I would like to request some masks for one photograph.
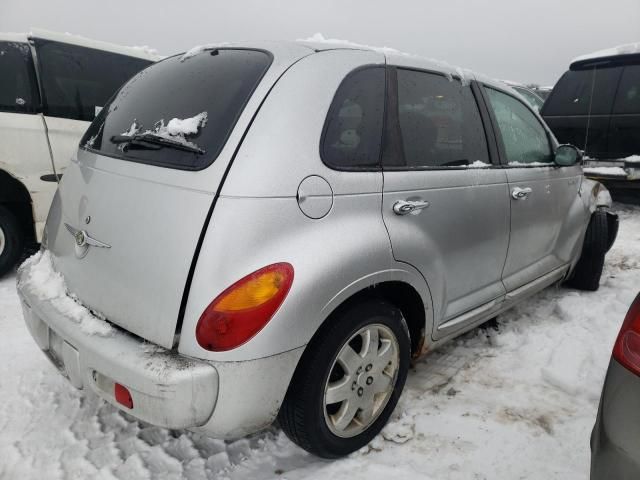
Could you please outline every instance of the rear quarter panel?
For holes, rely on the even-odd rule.
[[[235,159],[213,213],[196,266],[182,326],[179,348],[181,353],[207,359],[237,361],[266,357],[305,345],[331,312],[352,294],[381,281],[404,280],[422,294],[425,305],[429,304],[427,288],[423,278],[411,267],[394,261],[388,236],[381,217],[382,174],[378,172],[342,172],[330,169],[321,162],[319,151],[321,134],[326,115],[336,90],[346,74],[361,65],[384,64],[384,55],[373,52],[342,50],[317,53],[301,60],[276,84],[253,123]],[[217,353],[204,351],[195,341],[195,326],[202,312],[215,297],[235,281],[264,266],[276,262],[289,262],[294,266],[295,274],[292,288],[282,306],[265,328],[245,344],[228,352]],[[296,195],[300,182],[309,175],[320,175],[328,181],[333,191],[333,204],[327,216],[316,220],[306,217],[299,208]]]

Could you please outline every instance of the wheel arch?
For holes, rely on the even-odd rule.
[[[35,239],[35,230],[31,196],[26,186],[17,178],[6,171],[0,169],[0,203],[10,209],[16,216],[24,233],[26,238]]]
[[[332,301],[328,303],[324,310],[326,314],[324,319],[310,340],[309,345],[328,328],[333,320],[343,311],[356,303],[369,299],[379,299],[387,301],[401,311],[409,329],[411,344],[411,354],[414,359],[426,352],[433,324],[430,294],[425,282],[423,288],[406,278],[395,278],[378,281],[370,281],[365,285],[360,285],[358,289],[353,289],[346,295],[337,295]],[[419,291],[423,289],[423,295]]]

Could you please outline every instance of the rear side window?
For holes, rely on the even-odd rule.
[[[522,102],[511,96],[490,88],[486,88],[490,103],[498,125],[508,163],[515,166],[525,164],[552,163],[553,159],[550,144],[546,131],[536,117]]]
[[[142,59],[78,46],[43,40],[35,40],[43,90],[45,115],[87,121],[93,120],[97,110],[103,107],[112,95],[130,78],[152,62]]]
[[[325,122],[321,151],[322,160],[330,167],[340,169],[364,169],[377,167],[379,163],[382,135],[385,99],[385,67],[367,67],[355,71],[348,75],[337,90]]]
[[[621,67],[607,68],[571,71],[566,72],[558,82],[549,98],[545,103],[543,111],[544,115],[555,116],[586,115],[590,112],[594,114],[611,114],[613,102],[621,71]]]
[[[37,86],[29,45],[25,43],[13,42],[0,42],[0,111],[22,113],[34,113],[39,102]]]
[[[409,168],[465,166],[477,162],[490,163],[488,153],[485,134],[478,108],[470,88],[457,80],[447,78],[441,75],[402,69],[398,69],[398,113],[404,156],[404,166]]]
[[[114,157],[132,161],[179,169],[194,170],[205,168],[217,158],[243,109],[271,63],[272,56],[264,51],[238,49],[208,50],[191,57],[174,56],[152,65],[137,75],[124,85],[96,118],[81,141],[81,146]]]
[[[613,111],[617,114],[640,114],[640,65],[634,65],[625,67],[620,80]]]

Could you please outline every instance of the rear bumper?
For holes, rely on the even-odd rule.
[[[209,363],[188,358],[155,346],[116,328],[107,329],[108,334],[87,332],[57,309],[52,302],[41,299],[22,284],[21,278],[25,273],[22,268],[18,275],[18,291],[22,304],[26,324],[36,343],[76,388],[92,390],[110,403],[142,420],[152,424],[175,429],[198,427],[205,424],[212,414],[217,400],[219,383],[217,370]],[[115,401],[114,382],[124,385],[131,394],[134,407],[130,409]]]
[[[640,478],[640,410],[637,406],[640,399],[640,378],[632,373],[612,359],[607,373],[597,417],[591,439],[591,480],[598,480],[613,479],[620,480]]]

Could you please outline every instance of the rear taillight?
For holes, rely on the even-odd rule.
[[[640,376],[640,293],[635,299],[630,308],[626,316],[616,341],[613,352],[613,357],[621,364],[635,374]]]
[[[114,396],[117,402],[129,409],[133,409],[133,400],[131,395],[128,389],[124,386],[118,383],[114,383]]]
[[[226,351],[237,347],[245,343],[255,335],[267,324],[284,300],[292,284],[294,273],[293,267],[287,263],[277,263],[263,268],[248,275],[232,285],[215,298],[200,317],[196,327],[196,339],[201,347],[210,351]]]

